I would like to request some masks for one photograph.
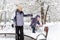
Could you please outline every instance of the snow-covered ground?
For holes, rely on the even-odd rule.
[[[52,23],[52,25],[49,25],[49,30],[47,40],[60,40],[60,22],[56,22]]]
[[[44,26],[48,26],[49,28],[47,39],[48,40],[60,40],[60,22],[53,22],[49,23],[45,23],[47,24],[43,25],[44,28]],[[27,35],[31,36],[32,37],[36,38],[38,34],[41,34],[41,32],[36,32],[35,34],[31,32],[31,29],[27,28],[28,29],[24,29],[24,34]],[[13,35],[7,35],[7,37],[3,36],[5,35],[0,35],[0,40],[15,40],[15,36]],[[11,27],[8,27],[8,26],[2,30],[0,30],[0,33],[6,32],[4,33],[13,32],[14,34],[15,30],[15,29]],[[39,38],[44,38],[42,35],[38,36],[37,40],[38,39],[39,40]],[[25,37],[25,40],[32,40],[32,39],[28,37],[29,38]],[[9,37],[8,38],[8,36],[9,36]]]

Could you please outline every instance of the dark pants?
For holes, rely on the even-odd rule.
[[[32,26],[32,32],[35,33],[35,27]]]
[[[23,26],[16,26],[16,40],[24,40],[24,35],[23,30]]]

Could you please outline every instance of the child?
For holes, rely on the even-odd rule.
[[[30,18],[32,19],[31,24],[32,32],[35,33],[35,30],[36,26],[40,26],[40,21],[39,23],[40,19],[40,16],[38,15],[34,18]]]

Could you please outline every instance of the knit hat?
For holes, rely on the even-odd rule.
[[[35,18],[39,17],[40,18],[39,14],[38,16],[37,14]]]

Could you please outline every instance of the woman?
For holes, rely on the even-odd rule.
[[[26,16],[22,10],[22,6],[18,5],[16,10],[14,19],[16,26],[15,24],[16,30],[16,40],[24,40],[24,36],[23,29],[24,22],[23,17],[33,16],[31,15],[33,14],[27,14]]]

